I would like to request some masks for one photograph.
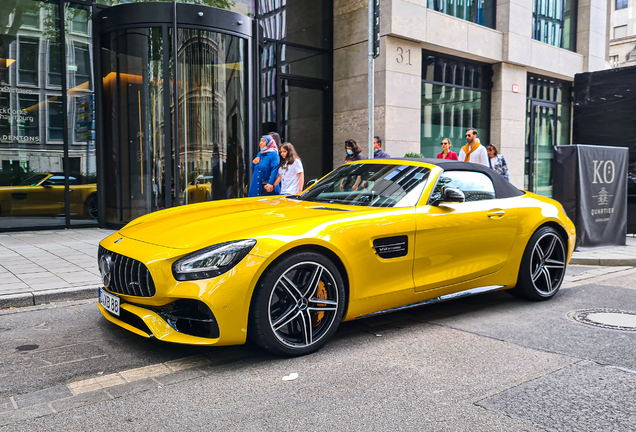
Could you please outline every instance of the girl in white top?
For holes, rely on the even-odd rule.
[[[304,172],[302,163],[291,143],[285,142],[280,149],[280,156],[281,160],[278,172],[279,174],[275,182],[274,186],[281,184],[281,195],[297,195],[302,192],[304,183]]]

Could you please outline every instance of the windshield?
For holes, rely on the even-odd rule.
[[[47,177],[47,174],[40,174],[29,178],[19,183],[19,186],[34,186],[40,183],[43,179]]]
[[[430,173],[429,169],[421,166],[372,164],[347,164],[338,168],[306,192],[300,196],[300,200],[341,204],[380,207],[407,207],[416,205],[426,185]]]

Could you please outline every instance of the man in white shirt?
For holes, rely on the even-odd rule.
[[[466,137],[467,144],[461,148],[458,158],[459,161],[463,161],[477,163],[485,166],[489,166],[489,160],[486,148],[478,142],[477,135],[478,135],[477,130],[473,128],[470,128],[466,130],[465,138]]]

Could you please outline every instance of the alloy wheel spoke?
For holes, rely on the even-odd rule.
[[[323,270],[322,266],[317,265],[312,275],[311,280],[303,296],[305,298],[310,298],[317,290],[320,279],[322,276]]]
[[[314,298],[309,299],[309,303],[319,305],[332,306],[336,306],[337,308],[338,302],[336,301],[318,298],[314,297]]]
[[[311,318],[307,312],[307,314],[303,313],[301,313],[301,319],[305,341],[307,346],[311,345],[313,343],[312,322]]]
[[[551,237],[551,241],[547,249],[544,254],[544,258],[550,258],[554,250],[557,240],[557,238],[553,236]]]
[[[290,295],[294,302],[298,302],[303,296],[299,289],[296,286],[285,274],[280,280],[279,285],[283,287],[288,294]]]
[[[545,267],[548,268],[552,268],[557,269],[566,267],[564,262],[552,259],[547,259],[545,262]]]
[[[550,274],[547,268],[543,267],[542,270],[542,275],[544,276],[546,284],[546,292],[548,293],[552,291],[552,282]]]
[[[278,331],[278,330],[286,325],[297,317],[300,312],[301,311],[298,311],[296,307],[291,307],[283,316],[274,323],[272,325],[274,331]],[[293,315],[290,319],[290,317],[293,314]]]
[[[543,251],[541,248],[539,243],[537,243],[535,250],[540,262],[542,262],[545,256]]]
[[[337,306],[313,306],[307,308],[308,311],[317,312],[337,311]]]
[[[533,282],[536,282],[539,278],[540,277],[543,270],[543,266],[539,265],[538,265],[531,277]]]

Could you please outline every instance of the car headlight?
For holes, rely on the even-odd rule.
[[[228,271],[238,264],[250,251],[256,245],[256,240],[251,239],[224,243],[212,246],[198,251],[176,261],[172,267],[173,274],[176,280],[181,281],[212,278],[220,275]]]

